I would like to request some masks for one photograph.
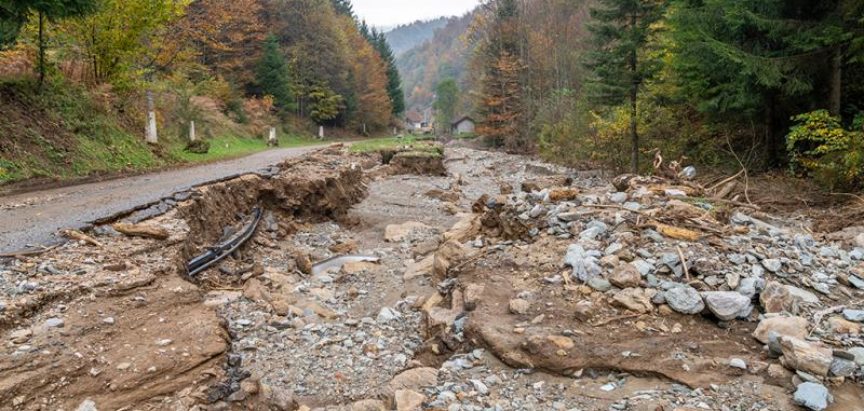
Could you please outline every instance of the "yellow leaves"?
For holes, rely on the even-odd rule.
[[[659,223],[651,223],[659,233],[665,236],[673,239],[692,242],[696,242],[700,240],[702,236],[702,233],[687,229]]]

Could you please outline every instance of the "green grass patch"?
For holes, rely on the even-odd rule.
[[[441,146],[433,141],[428,139],[422,139],[416,136],[411,135],[403,137],[393,137],[379,138],[366,140],[352,144],[351,151],[357,153],[366,153],[392,150],[394,151],[399,150],[406,151],[441,154]]]
[[[198,154],[185,151],[185,143],[181,142],[172,143],[170,151],[171,155],[183,162],[205,162],[238,157],[252,154],[264,151],[270,148],[264,139],[248,137],[226,136],[219,137],[207,140],[210,144],[210,150],[205,154]],[[286,135],[279,138],[279,148],[286,148],[310,146],[323,143],[315,138],[293,135]]]

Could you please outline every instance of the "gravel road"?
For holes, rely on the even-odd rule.
[[[237,174],[252,172],[280,162],[286,158],[302,155],[317,148],[315,147],[270,150],[238,159],[198,166],[107,181],[0,197],[0,253],[20,250],[31,244],[46,244],[57,240],[56,233],[60,229],[78,227],[96,219],[157,200],[173,193],[185,190],[195,185]]]

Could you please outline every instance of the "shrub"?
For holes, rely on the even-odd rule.
[[[842,188],[846,189],[859,188],[864,184],[864,133],[857,131],[850,131],[843,128],[839,118],[832,116],[825,109],[811,112],[792,117],[794,123],[787,137],[787,150],[790,156],[793,171],[812,176],[816,181],[830,189]]]

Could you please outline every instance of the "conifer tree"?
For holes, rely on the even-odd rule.
[[[386,65],[386,72],[388,81],[387,86],[387,90],[392,107],[392,113],[397,116],[405,111],[405,99],[401,79],[394,54],[383,32],[373,28],[370,33],[370,41],[379,54]]]
[[[612,106],[629,103],[630,113],[631,167],[634,174],[639,172],[639,136],[637,128],[637,102],[640,89],[646,81],[651,79],[657,70],[659,61],[649,51],[651,36],[655,29],[655,25],[663,16],[664,4],[663,0],[597,0],[597,7],[591,9],[592,22],[589,28],[595,48],[589,55],[588,67],[593,71],[593,77],[590,87],[590,94],[597,103]]]
[[[289,74],[289,68],[281,51],[278,40],[275,36],[269,36],[264,43],[262,56],[257,68],[256,75],[256,82],[260,90],[263,94],[272,96],[276,106],[283,110],[289,111],[295,109],[295,102],[293,93],[291,87],[291,80]]]

